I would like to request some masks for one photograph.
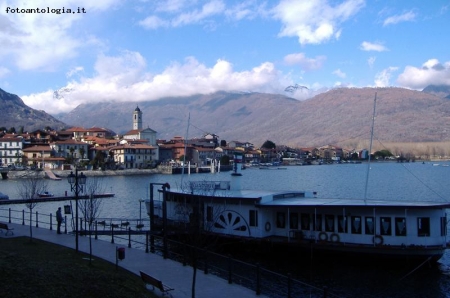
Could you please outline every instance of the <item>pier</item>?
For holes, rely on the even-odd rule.
[[[0,200],[0,205],[22,204],[31,203],[31,202],[35,203],[40,202],[49,202],[62,201],[75,200],[75,196],[54,196],[52,197],[39,197],[32,199],[18,199]],[[114,197],[115,193],[104,193],[102,194],[94,194],[93,197],[96,198],[107,198]],[[80,196],[77,198],[81,200],[84,199],[89,199],[89,196],[85,195],[84,196]]]

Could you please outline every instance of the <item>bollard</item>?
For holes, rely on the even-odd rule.
[[[38,225],[38,213],[36,210],[36,228],[40,227]]]
[[[50,230],[53,230],[52,225],[52,213],[50,213]]]

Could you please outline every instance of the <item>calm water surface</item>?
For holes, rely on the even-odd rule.
[[[448,250],[437,267],[421,266],[400,266],[393,268],[387,264],[351,264],[338,260],[323,262],[319,260],[312,260],[308,265],[295,260],[286,264],[277,260],[270,266],[284,274],[290,272],[305,282],[320,287],[327,285],[332,293],[337,294],[341,297],[450,297],[450,254]],[[247,169],[243,171],[242,186],[248,189],[284,190],[309,190],[318,192],[318,197],[343,198],[364,198],[366,181],[368,168],[367,164],[343,164],[339,165],[301,166],[288,167],[284,170],[271,170]],[[367,199],[395,199],[417,201],[436,201],[445,202],[450,201],[450,169],[444,161],[438,166],[428,163],[371,163],[367,189]],[[172,186],[179,186],[181,181],[200,180],[229,180],[230,172],[223,172],[214,174],[193,174],[189,176],[173,175],[115,176],[98,178],[105,192],[114,192],[116,197],[105,199],[101,208],[100,217],[131,218],[140,218],[140,206],[139,199],[147,199],[149,195],[149,184],[153,182],[160,183],[168,182]],[[20,180],[0,180],[0,192],[8,194],[12,200],[17,197]],[[56,195],[64,195],[65,191],[70,192],[69,184],[64,179],[60,181],[48,181],[48,190]],[[49,214],[67,202],[39,203],[34,210]],[[22,210],[24,206],[16,206],[12,209]],[[142,217],[145,213],[145,207],[142,203]]]

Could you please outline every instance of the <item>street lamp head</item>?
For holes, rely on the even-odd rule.
[[[72,185],[75,183],[75,176],[72,171],[71,172],[67,177],[68,182],[71,186]]]
[[[87,178],[83,173],[82,171],[81,174],[79,176],[78,181],[79,179],[79,183],[80,185],[84,185],[86,184],[86,180]]]

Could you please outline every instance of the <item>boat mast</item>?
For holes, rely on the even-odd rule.
[[[181,183],[181,187],[183,187],[183,180],[185,169],[186,163],[187,145],[187,141],[189,129],[190,123],[190,112],[188,115],[188,122],[185,139],[184,142],[184,149],[183,164],[182,168]]]
[[[370,168],[371,157],[372,145],[373,141],[374,125],[375,118],[376,106],[377,92],[375,92],[374,104],[373,109],[372,124],[371,129],[371,133],[369,149],[368,156],[368,162],[367,167],[368,165],[366,176],[365,190],[364,197],[364,201],[366,204],[367,194],[368,185]]]

